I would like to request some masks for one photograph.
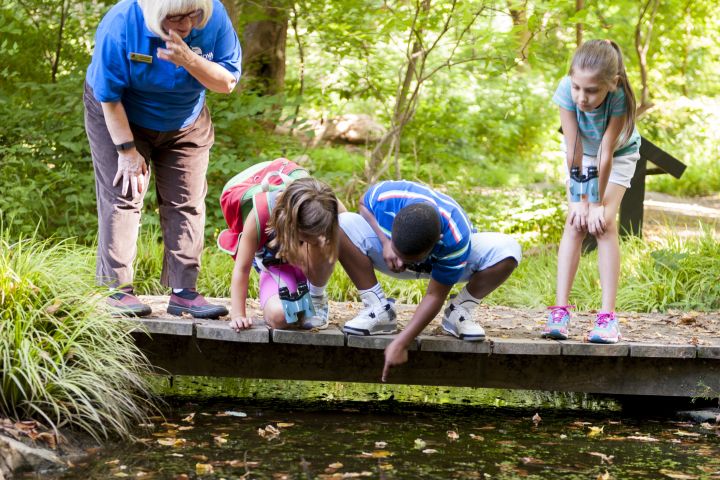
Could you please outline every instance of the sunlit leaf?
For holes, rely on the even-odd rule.
[[[605,463],[612,464],[612,461],[614,457],[613,455],[608,455],[598,452],[589,452],[590,455],[596,456],[600,457],[601,463]]]
[[[393,454],[392,452],[385,450],[376,450],[372,452],[362,452],[361,455],[362,457],[371,458],[386,458],[392,456]]]
[[[599,427],[591,426],[589,428],[588,437],[595,437],[600,435],[603,434],[604,428],[604,426]]]
[[[701,477],[698,475],[694,475],[688,474],[681,472],[674,471],[667,469],[660,469],[658,472],[665,476],[677,480],[695,480]]]
[[[214,473],[214,469],[212,465],[210,464],[196,463],[195,470],[197,475],[203,475],[210,474]]]
[[[414,448],[418,449],[422,449],[425,448],[426,444],[427,443],[423,440],[419,438],[414,440]]]
[[[294,423],[287,423],[279,422],[278,424],[277,422],[277,427],[280,428],[287,428],[291,427],[295,425]]]
[[[387,446],[387,442],[381,441],[379,441],[374,444],[376,449],[383,449]]]
[[[433,454],[439,452],[435,449],[431,449],[430,448],[422,450],[422,453],[429,454]]]
[[[339,462],[336,462],[329,465],[327,466],[330,468],[335,469],[339,469],[343,467],[343,464]]]
[[[542,420],[542,419],[538,413],[535,413],[533,417],[532,416],[532,420],[535,426],[537,426]]]
[[[455,431],[447,431],[447,437],[451,440],[458,440],[460,437],[460,435]]]

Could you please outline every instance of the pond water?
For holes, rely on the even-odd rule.
[[[208,478],[247,479],[423,478],[538,479],[720,479],[720,431],[712,425],[687,422],[672,416],[640,416],[623,412],[614,401],[583,396],[488,390],[377,386],[308,382],[231,381],[227,383],[190,379],[159,387],[166,395],[165,418],[155,417],[152,425],[138,427],[138,442],[106,446],[65,472],[42,478],[69,479],[143,478],[164,479]]]

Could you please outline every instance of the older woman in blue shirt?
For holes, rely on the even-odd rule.
[[[196,290],[204,235],[206,180],[209,152],[214,140],[213,126],[205,101],[205,90],[228,94],[233,91],[241,72],[241,52],[239,40],[220,0],[122,0],[110,9],[98,27],[94,54],[87,73],[84,98],[86,129],[90,144],[95,175],[98,217],[97,283],[117,290],[107,300],[120,314],[143,316],[151,313],[150,307],[142,303],[133,293],[133,266],[144,195],[153,171],[154,175],[164,244],[162,283],[172,289],[167,312],[176,315],[187,313],[199,318],[216,318],[227,313],[226,307],[210,304]]]

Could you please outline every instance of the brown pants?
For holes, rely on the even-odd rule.
[[[193,124],[180,130],[161,132],[130,124],[137,148],[154,174],[164,246],[164,254],[161,281],[163,285],[175,288],[192,288],[196,286],[204,240],[205,206],[204,200],[207,192],[206,176],[210,148],[214,141],[214,131],[207,106]],[[118,155],[106,125],[101,105],[93,96],[90,88],[86,84],[84,94],[85,126],[90,145],[95,175],[98,221],[98,242],[96,276],[97,284],[113,287],[133,284],[133,264],[137,251],[137,243],[144,193],[134,200],[130,191],[124,197],[121,192],[122,185],[112,186],[116,174]]]

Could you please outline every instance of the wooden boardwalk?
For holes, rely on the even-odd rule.
[[[720,330],[716,329],[716,314],[705,319],[701,314],[677,314],[676,327],[684,334],[673,331],[667,315],[653,319],[666,327],[644,337],[627,325],[629,341],[613,345],[594,345],[577,340],[559,341],[539,339],[536,334],[545,312],[515,311],[501,307],[485,307],[478,312],[478,318],[489,333],[485,342],[468,343],[439,333],[435,321],[411,346],[408,363],[392,370],[388,382],[404,384],[546,390],[610,394],[688,397],[720,397]],[[362,382],[379,383],[383,364],[383,350],[393,337],[389,335],[366,337],[342,334],[338,317],[351,318],[360,306],[350,303],[333,304],[333,321],[326,331],[270,330],[261,320],[249,330],[239,332],[229,329],[227,321],[171,317],[161,313],[164,299],[151,301],[157,316],[135,320],[139,330],[134,334],[138,345],[160,371],[175,375],[225,376],[231,377]],[[412,312],[412,306],[402,306],[399,313],[401,327]],[[623,320],[647,325],[653,317],[639,316]]]

